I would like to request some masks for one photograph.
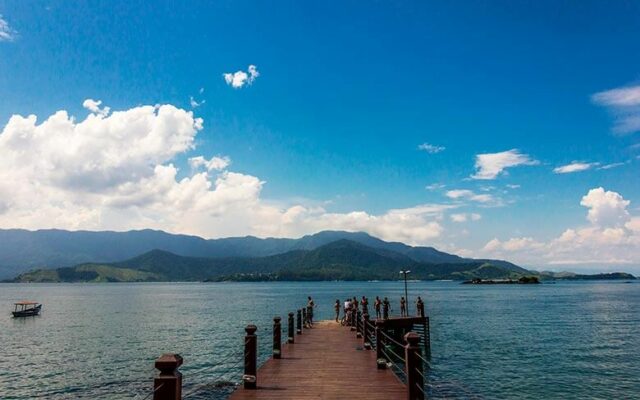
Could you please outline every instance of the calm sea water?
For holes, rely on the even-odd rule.
[[[184,393],[194,393],[190,398],[223,398],[226,390],[202,385],[235,377],[246,323],[258,324],[262,360],[269,354],[272,317],[300,307],[311,294],[318,304],[317,317],[330,318],[334,300],[356,295],[400,297],[403,292],[402,284],[394,282],[314,282],[310,283],[131,284],[0,284],[0,399],[67,399],[94,398],[117,399],[142,398],[150,392],[154,372],[153,360],[163,352],[177,352],[184,356]],[[617,282],[582,282],[519,286],[470,286],[452,282],[422,282],[409,284],[409,297],[423,296],[431,319],[433,364],[430,376],[434,397],[501,399],[603,399],[640,398],[640,284]],[[10,317],[13,301],[32,298],[45,304],[42,316],[15,320]],[[227,359],[222,366],[215,362]]]

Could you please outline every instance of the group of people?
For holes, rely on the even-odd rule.
[[[369,314],[369,299],[364,295],[359,302],[355,296],[352,298],[346,299],[343,304],[337,298],[334,306],[335,314],[335,321],[344,324],[348,324],[353,313],[360,311],[364,314]],[[383,300],[376,296],[373,306],[375,310],[376,319],[389,319],[389,313],[392,311],[389,299],[385,296]],[[400,300],[400,313],[402,317],[408,317],[407,301],[403,295]],[[420,296],[418,296],[416,302],[416,310],[418,316],[424,317],[424,303]],[[343,316],[340,320],[340,313],[342,307]]]

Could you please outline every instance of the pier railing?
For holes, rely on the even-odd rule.
[[[376,364],[379,369],[390,369],[406,384],[408,400],[425,400],[426,371],[429,367],[430,349],[429,317],[407,317],[371,320],[369,314],[353,313],[347,325],[363,343],[363,349],[376,351]],[[245,327],[244,346],[242,352],[234,353],[206,368],[212,370],[224,364],[226,372],[217,376],[213,382],[204,382],[191,389],[183,395],[183,385],[182,374],[179,370],[184,360],[179,354],[169,353],[161,355],[155,362],[155,368],[159,371],[153,382],[153,389],[142,400],[180,400],[194,397],[207,387],[231,386],[234,388],[240,385],[249,390],[258,388],[258,326],[250,324]],[[279,360],[282,356],[284,343],[295,345],[295,337],[302,334],[313,325],[305,307],[287,314],[285,327],[280,316],[273,317],[271,358]]]

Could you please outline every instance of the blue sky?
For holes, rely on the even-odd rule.
[[[79,123],[93,113],[82,107],[85,99],[99,100],[113,112],[132,110],[141,105],[169,104],[204,121],[191,134],[193,142],[165,155],[143,153],[105,172],[104,164],[97,166],[109,179],[87,183],[96,173],[78,179],[76,163],[38,141],[37,161],[22,177],[54,192],[24,190],[26,196],[47,198],[32,207],[55,208],[37,218],[21,208],[8,185],[1,227],[101,229],[156,228],[213,237],[239,234],[294,236],[325,228],[366,230],[385,239],[432,245],[461,254],[502,257],[554,269],[562,267],[632,269],[640,265],[639,234],[635,229],[639,210],[640,100],[640,4],[633,2],[360,2],[189,2],[98,2],[75,4],[66,2],[0,1],[0,126],[8,125],[11,116],[37,115],[39,124],[59,110],[66,110]],[[228,158],[231,164],[203,174],[211,190],[224,186],[229,175],[243,181],[231,195],[206,195],[214,203],[181,205],[205,210],[210,228],[186,221],[202,221],[196,214],[172,222],[163,212],[177,206],[122,198],[124,191],[151,176],[156,165],[175,166],[175,182],[197,175],[188,160],[196,156]],[[483,180],[478,154],[499,154],[519,158],[517,164]],[[236,89],[225,81],[223,74],[247,70],[253,64],[260,75]],[[13,164],[4,165],[6,175],[19,162],[17,146],[0,148]],[[97,140],[94,161],[110,163],[105,143]],[[571,229],[585,240],[560,246],[558,239]],[[258,211],[238,224],[244,206]],[[608,221],[587,216],[590,211],[611,216]],[[607,229],[617,230],[616,242],[608,242]],[[304,207],[304,221],[292,226],[300,214],[295,207]],[[40,167],[50,172],[55,164],[55,176],[44,179]],[[114,135],[112,127],[95,135]],[[122,153],[139,142],[112,151]],[[431,152],[418,147],[425,143],[433,146]],[[110,207],[117,193],[119,209]]]

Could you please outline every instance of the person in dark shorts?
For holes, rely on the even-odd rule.
[[[362,296],[361,303],[362,311],[363,315],[366,314],[368,314],[368,299],[364,296]]]
[[[358,311],[359,304],[356,296],[354,296],[352,301],[353,311],[356,312]]]
[[[407,316],[406,301],[403,295],[400,300],[400,306],[401,316]]]
[[[335,321],[338,322],[339,322],[340,311],[341,307],[340,300],[338,299],[337,298],[334,307],[334,309],[336,314]]]
[[[374,306],[376,314],[376,318],[379,319],[381,318],[381,307],[382,303],[379,297],[377,295],[374,304]]]
[[[307,322],[310,328],[312,326],[313,322],[313,309],[315,306],[314,302],[311,297],[312,296],[308,296],[307,313],[306,312],[307,318]]]
[[[383,319],[387,319],[389,318],[390,304],[390,303],[387,297],[385,297],[383,303],[382,302],[383,310]]]
[[[424,309],[424,303],[420,296],[418,296],[416,303],[417,314],[418,316],[423,317],[425,316]]]

